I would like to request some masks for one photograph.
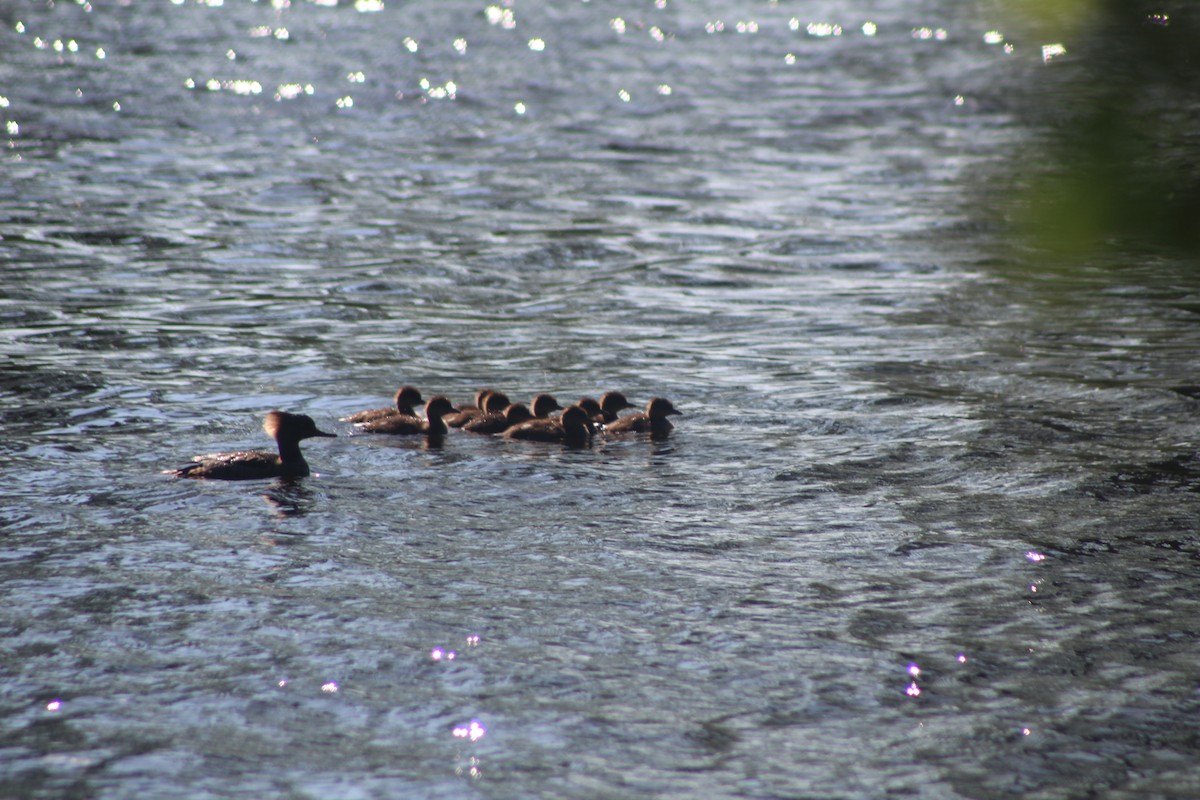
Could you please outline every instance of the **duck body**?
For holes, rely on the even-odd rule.
[[[341,421],[359,423],[398,415],[412,417],[416,416],[415,407],[424,402],[418,389],[411,386],[401,386],[394,395],[394,406],[360,411],[342,418]]]
[[[674,415],[682,415],[668,399],[660,397],[650,399],[645,411],[618,418],[611,422],[605,424],[605,432],[609,434],[620,434],[632,432],[647,432],[656,437],[666,437],[674,427],[668,417]]]
[[[560,443],[575,447],[582,447],[589,443],[591,436],[586,412],[577,406],[570,406],[564,410],[561,416],[555,419],[537,418],[526,421],[509,428],[503,434],[506,439]]]
[[[176,477],[198,479],[225,480],[245,480],[279,478],[298,478],[310,475],[310,469],[299,447],[300,440],[316,437],[335,437],[336,434],[320,431],[310,416],[273,410],[264,417],[263,430],[277,442],[278,452],[260,451],[240,451],[208,454],[194,457],[192,463],[165,472]]]
[[[430,399],[425,406],[426,417],[423,419],[415,415],[395,415],[358,423],[358,427],[364,432],[380,434],[399,435],[423,435],[432,437],[445,436],[449,431],[443,416],[458,412],[450,400],[443,396],[437,396]]]

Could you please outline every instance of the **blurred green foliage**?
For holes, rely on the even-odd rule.
[[[1015,218],[1037,247],[1060,255],[1084,257],[1106,247],[1163,249],[1200,256],[1200,2],[1185,0],[1152,3],[1139,0],[1002,0],[1011,21],[1047,43],[1063,43],[1068,54],[1049,63],[1036,82],[1036,90],[1024,107],[1035,127],[1046,134],[1041,157],[1030,159],[1031,170],[1021,170]]]

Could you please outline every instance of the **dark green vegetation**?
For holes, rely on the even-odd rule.
[[[1191,3],[1118,0],[1038,0],[1007,0],[1005,7],[1014,15],[1013,25],[1032,26],[1041,43],[1062,43],[1067,50],[1034,82],[1026,108],[1046,137],[1045,150],[1019,176],[1018,209],[1014,216],[1038,248],[1069,259],[1083,258],[1109,247],[1173,251],[1187,256],[1200,254],[1200,9]]]

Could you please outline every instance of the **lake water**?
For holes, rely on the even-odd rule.
[[[1082,268],[1031,267],[1009,236],[977,214],[1034,138],[1016,112],[1044,70],[1039,43],[1006,38],[993,6],[947,2],[815,3],[644,2],[476,3],[13,0],[0,7],[0,272],[0,594],[0,796],[27,798],[523,798],[1128,798],[1200,796],[1200,374],[1200,277],[1169,258],[1112,259]],[[439,450],[408,439],[356,435],[338,416],[385,403],[402,382],[464,401],[481,385],[570,400],[619,388],[639,404],[664,394],[684,412],[669,440],[620,439],[577,450],[454,433]],[[306,413],[340,438],[304,443],[314,476],[297,483],[176,481],[159,473],[199,453],[267,445],[260,417],[271,407]]]

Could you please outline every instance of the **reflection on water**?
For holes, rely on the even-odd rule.
[[[280,479],[261,496],[282,518],[304,516],[314,509],[317,496],[314,492],[304,487],[300,479]]]
[[[964,217],[958,198],[1025,142],[1008,113],[1043,44],[1014,41],[972,7],[830,6],[810,19],[798,8],[700,3],[527,4],[201,3],[120,6],[56,3],[0,11],[0,110],[8,123],[0,197],[0,396],[6,488],[0,514],[3,794],[34,798],[170,793],[221,796],[858,797],[1195,796],[1197,501],[1197,287],[1192,269],[1166,260],[1031,273],[991,228]],[[605,438],[582,450],[453,432],[434,448],[421,437],[340,436],[323,444],[307,480],[237,484],[167,480],[157,473],[193,453],[260,445],[263,411],[291,408],[344,435],[339,416],[379,404],[404,383],[464,401],[481,385],[570,399],[620,388],[639,407],[660,393],[685,410],[669,439]]]

